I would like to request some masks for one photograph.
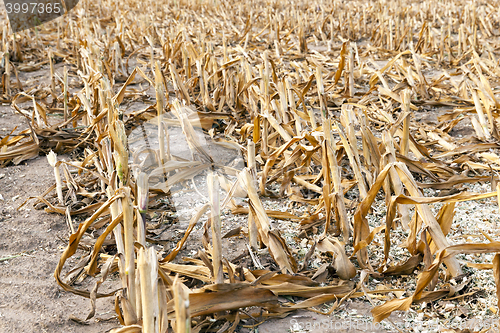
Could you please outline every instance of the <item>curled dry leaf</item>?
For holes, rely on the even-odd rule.
[[[336,239],[331,240],[325,238],[317,242],[317,249],[323,252],[327,252],[333,255],[334,259],[332,264],[335,269],[337,274],[341,279],[348,280],[352,278],[356,275],[356,270],[354,266],[350,261],[345,251],[344,245]]]

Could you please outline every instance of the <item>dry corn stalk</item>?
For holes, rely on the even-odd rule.
[[[54,173],[56,181],[56,188],[57,196],[59,200],[60,204],[64,205],[64,199],[62,189],[62,182],[59,167],[57,161],[57,155],[52,151],[51,150],[47,156],[47,158],[49,163],[54,169]]]
[[[191,328],[190,313],[189,309],[190,305],[189,297],[189,293],[186,286],[181,282],[180,282],[178,277],[175,277],[173,284],[173,292],[175,303],[176,329],[176,333],[187,333],[191,332]]]

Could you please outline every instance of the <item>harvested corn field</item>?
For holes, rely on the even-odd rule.
[[[500,264],[499,218],[500,171],[500,14],[497,1],[247,1],[82,1],[65,16],[28,30],[12,33],[5,11],[0,22],[0,95],[2,123],[0,134],[0,236],[0,296],[0,327],[6,331],[131,332],[351,332],[364,331],[493,332],[499,330]],[[59,303],[72,296],[72,307],[21,306],[31,294],[40,304]],[[35,274],[51,293],[22,291]],[[31,257],[54,267],[39,269],[26,263]]]

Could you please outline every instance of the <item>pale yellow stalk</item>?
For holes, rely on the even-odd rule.
[[[157,110],[158,137],[159,143],[159,147],[160,159],[162,166],[166,162],[165,149],[164,143],[163,120],[163,111],[165,103],[164,99],[165,93],[163,87],[163,81],[161,72],[159,64],[157,62],[154,69],[155,77],[156,104]]]
[[[51,150],[47,156],[48,161],[50,165],[54,168],[54,173],[56,181],[56,190],[59,201],[62,205],[64,205],[64,201],[62,189],[62,182],[59,168],[57,164],[57,155]]]
[[[209,171],[207,178],[208,191],[211,205],[211,216],[212,220],[211,224],[213,248],[212,259],[215,283],[220,284],[224,283],[223,273],[222,258],[221,226],[220,214],[219,193],[219,183],[213,173],[213,171]]]
[[[64,68],[64,121],[66,122],[68,118],[68,97],[69,99],[68,90],[68,70],[66,66]]]
[[[248,218],[248,229],[250,245],[254,251],[258,249],[258,230],[253,215],[251,211],[249,211]],[[248,154],[248,167],[250,171],[253,181],[256,182],[256,171],[255,148],[255,144],[252,140],[248,140],[247,150]]]
[[[153,277],[151,273],[154,266],[151,260],[156,260],[154,253],[154,249],[152,248],[147,249],[141,248],[138,253],[138,269],[140,277],[142,304],[143,326],[142,324],[143,333],[157,333],[157,319],[155,315],[155,290],[154,285],[157,281],[152,279]]]
[[[124,235],[125,243],[124,241],[125,259],[125,273],[127,277],[128,298],[135,312],[136,303],[135,270],[135,257],[134,242],[133,213],[130,188],[123,188],[125,196],[122,200],[124,231]]]
[[[141,172],[138,177],[137,182],[137,201],[138,209],[140,214],[137,214],[137,225],[138,241],[141,245],[146,246],[145,233],[145,223],[144,218],[147,210],[148,196],[149,186],[148,181],[149,179],[146,173]]]
[[[189,294],[186,287],[180,282],[177,276],[174,280],[173,286],[174,302],[175,306],[176,324],[176,333],[190,333],[191,331],[190,315],[189,310]]]

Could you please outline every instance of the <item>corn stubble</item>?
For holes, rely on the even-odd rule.
[[[331,313],[347,298],[375,296],[385,302],[372,308],[375,321],[381,321],[397,310],[407,310],[414,304],[460,295],[461,288],[436,283],[463,276],[458,253],[500,253],[500,243],[488,237],[488,243],[451,244],[446,237],[452,226],[456,202],[500,197],[497,172],[500,168],[498,77],[498,39],[500,19],[496,4],[464,1],[338,1],[291,4],[285,1],[251,2],[188,1],[144,3],[131,0],[117,6],[106,0],[98,4],[81,2],[91,17],[76,11],[61,19],[65,24],[48,23],[35,32],[27,31],[10,37],[6,23],[2,23],[0,100],[26,118],[30,128],[0,139],[0,165],[15,164],[45,153],[56,174],[56,184],[34,199],[37,209],[84,219],[72,234],[54,275],[61,288],[91,299],[93,317],[96,297],[115,297],[116,313],[122,326],[113,332],[198,332],[208,330],[235,331],[239,325],[252,325],[271,317],[282,317],[298,309],[310,309],[335,300]],[[210,201],[195,211],[182,240],[161,258],[148,235],[148,196],[165,197],[173,186],[200,174],[207,176]],[[225,223],[222,210],[248,215],[248,224],[235,232],[245,239],[256,268],[260,266],[253,253],[265,247],[274,263],[263,269],[240,266],[225,258],[221,226]],[[213,171],[214,161],[197,140],[195,125],[217,140],[239,146],[248,163],[232,182]],[[143,152],[158,166],[148,175],[141,171],[137,156],[129,151],[127,134],[134,128],[155,117],[160,147]],[[392,288],[365,290],[366,276],[378,278],[417,275],[414,294],[391,299]],[[301,235],[311,246],[303,258],[293,251],[270,219],[299,221]],[[169,127],[180,127],[196,160],[187,163],[170,154]],[[492,192],[484,194],[462,192],[436,197],[424,197],[423,189],[460,189],[461,184],[492,180]],[[197,257],[176,260],[196,224],[205,215],[208,219]],[[264,198],[277,195],[307,210],[302,216],[265,209]],[[51,81],[46,84],[20,83],[18,72],[36,71],[49,64]],[[366,218],[380,194],[385,198],[386,218],[371,226]],[[99,293],[98,288],[110,274],[117,271],[122,285],[115,292]],[[64,266],[80,247],[90,250],[90,255],[62,277]],[[78,289],[75,282],[101,274],[92,291]],[[421,111],[443,110],[433,125],[420,120]],[[407,261],[392,256],[390,247],[403,246],[411,257]],[[480,268],[492,269],[499,288],[500,260],[497,254],[492,263]],[[79,157],[74,162],[58,161],[54,152],[61,154],[75,151]],[[128,106],[137,101],[149,101],[145,94],[157,102],[132,112]],[[397,228],[409,235],[401,246],[391,238]],[[459,139],[454,130],[469,127],[472,134]],[[445,204],[436,216],[429,207],[436,203]],[[84,242],[89,231],[98,231],[96,240]],[[67,64],[62,72],[55,67],[56,59]],[[245,206],[232,200],[237,196],[247,197]],[[324,263],[318,268],[310,263],[314,256]],[[381,246],[383,259],[370,255]],[[353,279],[361,271],[362,281],[356,284]],[[226,198],[219,197],[219,188],[226,190]],[[373,241],[380,233],[383,244]],[[280,194],[272,192],[277,183]]]

